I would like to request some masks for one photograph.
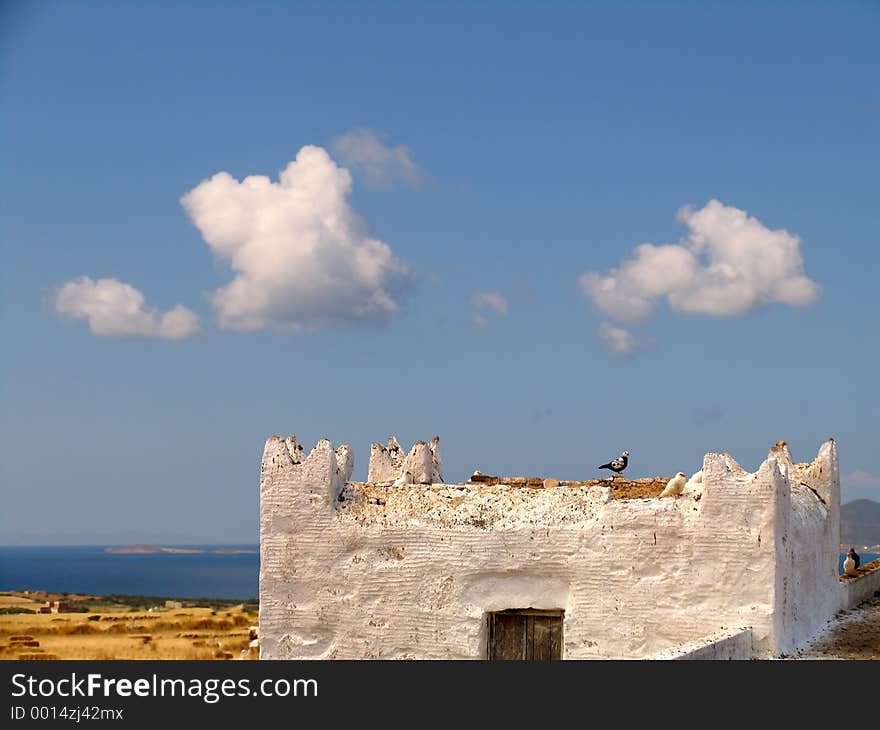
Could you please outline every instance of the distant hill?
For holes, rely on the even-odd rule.
[[[841,544],[853,546],[870,546],[880,544],[880,503],[866,499],[860,499],[841,505],[840,512]]]

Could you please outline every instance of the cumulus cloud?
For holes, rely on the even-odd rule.
[[[391,148],[382,142],[382,135],[372,130],[363,128],[354,128],[332,142],[332,146],[335,153],[344,163],[359,172],[363,172],[370,187],[388,189],[398,182],[419,186],[424,180],[422,173],[412,159],[411,153],[408,147],[402,144]]]
[[[93,334],[101,336],[119,336],[157,338],[172,340],[183,340],[199,331],[199,317],[193,312],[180,304],[162,314],[146,305],[144,295],[131,285],[112,278],[104,278],[96,280],[83,276],[76,280],[65,283],[56,293],[54,304],[56,313],[65,319],[86,319]]]
[[[304,146],[280,174],[277,182],[256,174],[239,181],[224,171],[199,184],[180,201],[216,257],[228,261],[235,275],[231,282],[213,293],[212,300],[221,328],[245,331],[270,328],[292,331],[312,330],[331,324],[385,320],[394,314],[399,306],[397,298],[410,279],[408,268],[394,256],[389,246],[371,235],[366,223],[348,203],[352,182],[349,170],[338,167],[323,147]]]
[[[488,319],[481,315],[475,315],[471,318],[474,325],[481,328],[486,327],[489,323]]]
[[[487,307],[499,314],[504,315],[508,314],[508,302],[505,296],[499,292],[486,292],[478,291],[473,294],[470,299],[471,306],[475,308]]]
[[[857,470],[847,475],[843,476],[841,480],[845,485],[854,486],[880,487],[880,477],[877,477],[867,472],[859,470]]]
[[[609,351],[616,355],[626,357],[635,353],[639,346],[634,336],[627,330],[613,326],[606,322],[602,322],[599,327],[598,334]]]
[[[665,299],[669,306],[676,311],[721,317],[742,315],[771,303],[780,303],[795,307],[811,305],[819,298],[819,286],[805,275],[799,237],[783,229],[771,230],[742,210],[712,200],[700,211],[684,206],[677,216],[689,229],[689,234],[680,244],[666,245],[642,244],[636,247],[632,258],[623,261],[604,276],[594,272],[586,272],[580,278],[581,287],[599,309],[620,322],[639,323],[647,320],[658,301]]]

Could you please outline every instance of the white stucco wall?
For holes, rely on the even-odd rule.
[[[261,658],[483,658],[486,653],[485,612],[526,607],[564,609],[564,658],[640,658],[731,628],[750,627],[753,652],[760,657],[780,652],[810,632],[822,609],[810,610],[810,592],[824,585],[828,561],[815,540],[829,541],[828,513],[812,491],[791,484],[793,474],[832,495],[837,478],[836,449],[831,441],[821,471],[805,476],[777,447],[755,473],[746,472],[727,454],[706,454],[700,483],[693,479],[679,499],[611,499],[607,487],[562,485],[548,490],[506,486],[417,484],[397,488],[345,482],[351,472],[350,450],[321,441],[306,458],[291,439],[272,438],[267,442],[262,466],[260,610]],[[832,594],[836,609],[842,595],[835,573]]]

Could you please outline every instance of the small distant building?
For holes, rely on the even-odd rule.
[[[43,606],[38,609],[38,613],[43,614],[53,614],[74,612],[70,604],[66,601],[54,600],[56,601],[47,601],[44,606]]]
[[[179,609],[183,608],[183,602],[179,601],[169,600],[165,600],[165,609]]]

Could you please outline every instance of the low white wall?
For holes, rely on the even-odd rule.
[[[718,632],[699,640],[680,645],[658,653],[647,658],[654,660],[746,660],[752,657],[753,650],[751,629],[745,628]]]
[[[864,566],[865,572],[858,576],[854,577],[843,576],[840,580],[841,608],[846,609],[853,608],[871,597],[880,590],[880,558]]]

